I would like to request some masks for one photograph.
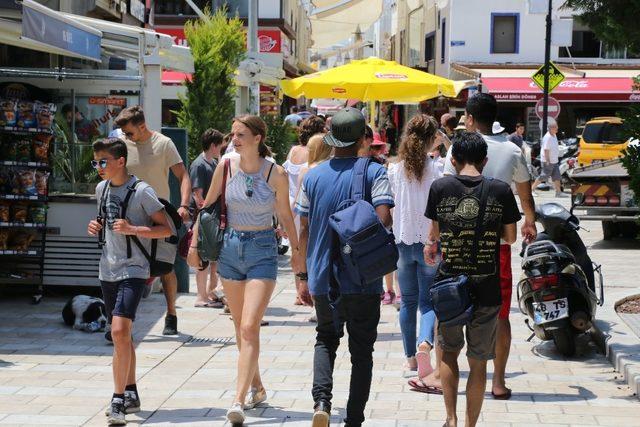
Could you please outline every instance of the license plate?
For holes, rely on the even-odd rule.
[[[534,319],[534,323],[538,325],[568,317],[568,303],[567,298],[561,298],[555,300],[533,303]]]

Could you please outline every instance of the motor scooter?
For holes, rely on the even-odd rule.
[[[519,307],[522,313],[529,317],[525,321],[533,333],[530,339],[535,335],[542,340],[552,340],[560,353],[567,357],[574,355],[576,349],[575,340],[577,336],[589,330],[595,317],[597,306],[604,304],[604,290],[601,266],[593,263],[588,254],[585,246],[578,233],[580,226],[578,218],[573,215],[573,209],[583,202],[577,197],[575,203],[569,211],[558,203],[548,203],[538,206],[536,210],[536,219],[543,227],[544,231],[540,232],[535,241],[527,245],[523,243],[522,262],[523,275],[517,286],[517,295]],[[599,287],[599,296],[596,295],[596,287]]]

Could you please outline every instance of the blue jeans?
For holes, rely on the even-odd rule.
[[[424,244],[420,243],[409,245],[401,243],[397,245],[399,250],[398,273],[398,280],[401,293],[400,323],[405,353],[407,357],[415,356],[417,344],[425,341],[433,346],[434,338],[435,315],[429,291],[435,277],[437,268],[429,266],[425,263],[423,255]],[[421,313],[420,324],[420,333],[416,341],[417,313],[418,307]]]

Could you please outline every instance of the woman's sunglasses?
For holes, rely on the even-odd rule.
[[[250,176],[246,176],[245,183],[246,187],[246,191],[245,193],[247,197],[251,198],[253,194],[254,179]]]

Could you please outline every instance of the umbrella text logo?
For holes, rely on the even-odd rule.
[[[379,79],[400,80],[404,80],[408,79],[408,76],[404,74],[388,73],[377,73],[376,72],[375,77]]]
[[[345,88],[338,87],[335,87],[331,89],[333,93],[343,94],[347,92]]]

